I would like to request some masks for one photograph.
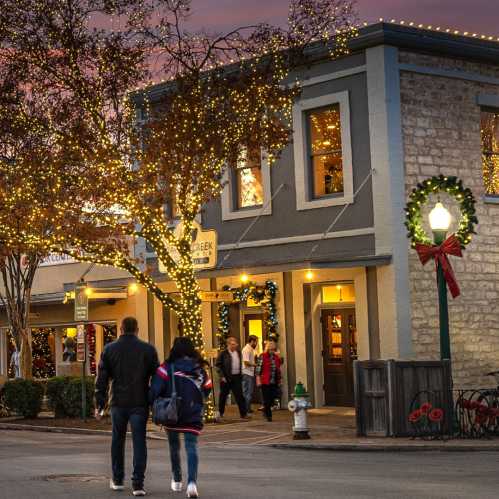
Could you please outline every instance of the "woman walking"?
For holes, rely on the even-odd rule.
[[[275,341],[269,339],[266,343],[264,352],[258,358],[256,370],[256,378],[257,386],[261,387],[264,409],[264,416],[269,422],[272,421],[272,407],[276,398],[278,399],[281,382],[281,358],[276,352],[277,346]]]
[[[168,358],[157,370],[152,380],[150,392],[150,401],[152,405],[158,397],[169,398],[172,393],[172,381],[174,381],[179,403],[178,420],[175,424],[164,426],[168,436],[172,472],[171,489],[175,492],[180,492],[182,488],[182,475],[180,455],[180,434],[183,433],[188,465],[187,492],[187,498],[199,498],[197,488],[198,458],[198,438],[203,427],[204,400],[208,395],[212,387],[212,382],[204,368],[205,362],[188,337],[177,337]]]

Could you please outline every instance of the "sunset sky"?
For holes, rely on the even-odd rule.
[[[357,0],[357,8],[361,21],[373,22],[380,18],[410,21],[427,25],[439,26],[482,34],[499,36],[499,0]],[[201,26],[216,30],[221,30],[249,22],[264,21],[278,23],[285,19],[289,0],[192,0],[193,14],[191,23],[197,27]]]

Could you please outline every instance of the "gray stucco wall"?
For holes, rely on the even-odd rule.
[[[241,242],[322,234],[344,207],[336,206],[296,211],[296,195],[293,144],[289,144],[283,152],[281,157],[271,169],[271,182],[272,194],[282,183],[284,186],[272,202],[272,215],[262,215]],[[371,170],[369,140],[369,129],[366,76],[365,71],[312,85],[305,86],[302,93],[303,100],[348,90],[350,99],[351,135],[354,193]],[[238,249],[233,251],[227,266],[233,267],[236,261],[246,265],[303,258],[307,255],[312,243],[280,245],[276,247]],[[370,179],[335,225],[333,231],[341,231],[368,228],[373,227],[372,189]],[[221,203],[219,199],[206,204],[202,214],[203,227],[217,229],[220,245],[235,243],[253,220],[252,218],[222,221]],[[345,237],[322,242],[315,256],[323,260],[330,260],[337,256],[374,254],[374,242],[371,236],[366,235],[354,237]],[[309,78],[342,72],[363,66],[365,61],[364,54],[358,54],[339,60],[315,65],[300,74],[300,80],[305,81]],[[219,253],[219,261],[223,260],[223,253]]]

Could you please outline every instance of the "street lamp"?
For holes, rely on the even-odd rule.
[[[440,262],[437,258],[437,281],[439,304],[440,340],[440,351],[442,360],[451,359],[449,325],[448,303],[447,296],[447,284],[444,276],[444,272]],[[429,215],[429,221],[434,237],[434,241],[436,245],[441,245],[445,240],[451,221],[451,215],[441,202],[437,202],[435,206]]]

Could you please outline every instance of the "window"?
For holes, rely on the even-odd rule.
[[[499,196],[499,110],[483,110],[481,114],[481,131],[482,153],[482,161],[483,175],[486,195],[491,196]]]
[[[293,133],[294,161],[296,189],[296,204],[297,210],[304,210],[349,204],[354,202],[351,135],[350,130],[350,104],[348,90],[310,98],[303,98],[296,103],[293,109]]]
[[[326,285],[322,287],[322,304],[333,303],[340,303],[342,302],[351,303],[355,302],[355,293],[354,284],[352,283],[339,282],[331,285]]]
[[[341,135],[340,107],[337,103],[325,108],[312,110],[307,113],[309,163],[312,179],[312,198],[342,194],[344,189],[343,184],[343,169]]]
[[[262,205],[264,200],[263,181],[261,163],[261,151],[252,151],[248,154],[248,150],[244,150],[234,172],[235,181],[234,184],[234,205],[236,209],[243,209],[257,207]]]

